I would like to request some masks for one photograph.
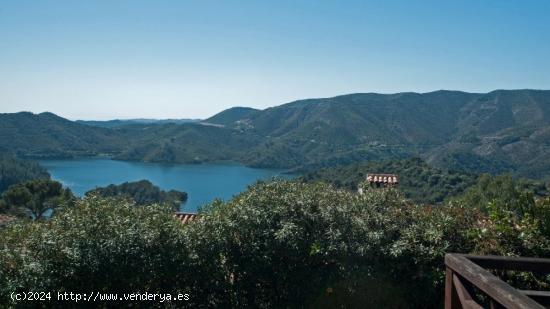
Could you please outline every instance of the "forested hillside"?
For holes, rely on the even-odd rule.
[[[153,124],[151,125],[137,125],[121,127],[115,131],[120,138],[128,142],[128,146],[115,155],[115,159],[154,162],[200,163],[211,161],[237,160],[243,151],[252,147],[258,143],[259,138],[251,135],[241,133],[237,131],[214,126],[195,124],[178,125],[174,124],[162,125]]]
[[[0,152],[13,152],[20,156],[39,158],[69,157],[116,153],[121,151],[126,143],[115,131],[103,128],[92,127],[76,123],[51,113],[34,114],[27,112],[21,112],[12,114],[0,114]]]
[[[410,159],[375,162],[363,162],[330,168],[326,168],[310,172],[300,177],[301,180],[307,182],[324,182],[332,184],[336,187],[356,191],[361,183],[365,181],[367,173],[396,173],[399,177],[399,187],[406,197],[411,199],[419,203],[440,203],[446,198],[460,194],[476,182],[477,175],[468,173],[442,170],[431,166],[421,159],[417,158]]]
[[[430,151],[427,156],[428,160],[440,166],[450,166],[454,168],[474,171],[495,172],[510,171],[518,175],[529,177],[548,177],[550,169],[550,116],[550,91],[516,90],[518,91],[494,91],[466,104],[460,111],[459,120],[456,124],[456,132],[451,141]]]
[[[377,94],[373,93],[343,95],[332,98],[302,100],[263,110],[244,108],[233,108],[222,112],[201,123],[177,124],[135,124],[112,128],[100,128],[69,121],[49,113],[34,115],[30,113],[0,114],[0,150],[12,150],[23,156],[42,157],[66,157],[104,154],[113,155],[116,159],[161,162],[195,163],[225,160],[237,161],[254,167],[272,167],[294,169],[331,167],[361,161],[400,159],[416,156],[424,159],[435,167],[446,170],[462,170],[478,174],[483,172],[498,173],[508,172],[531,178],[548,178],[550,174],[550,91],[534,90],[500,90],[485,94],[445,91],[422,93]]]

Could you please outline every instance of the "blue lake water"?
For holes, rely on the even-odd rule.
[[[217,198],[227,200],[236,194],[246,189],[248,185],[252,184],[259,180],[269,180],[274,177],[287,178],[292,176],[285,174],[282,170],[250,168],[242,165],[234,164],[203,164],[197,165],[145,163],[121,161],[94,158],[93,159],[55,160],[41,160],[40,164],[46,168],[53,178],[72,190],[75,195],[82,196],[88,191],[96,187],[146,179],[164,190],[173,189],[188,192],[188,200],[180,209],[193,212],[199,207]]]

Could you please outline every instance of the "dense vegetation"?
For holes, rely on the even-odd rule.
[[[18,183],[36,179],[49,179],[50,177],[47,171],[36,162],[18,159],[14,156],[0,153],[0,194],[10,186]]]
[[[135,207],[128,201],[89,196],[70,207],[63,208],[50,221],[30,223],[17,222],[0,231],[0,303],[9,303],[9,293],[15,291],[133,291],[190,293],[190,301],[173,305],[195,307],[350,307],[441,308],[444,282],[443,257],[446,252],[471,252],[481,254],[548,256],[550,252],[550,198],[534,198],[534,194],[510,177],[485,179],[467,191],[464,197],[437,207],[410,204],[397,190],[369,190],[362,195],[323,184],[307,184],[296,182],[258,183],[228,202],[215,202],[202,212],[199,220],[184,225],[172,218],[170,208],[161,206]],[[515,284],[524,288],[549,284],[546,277],[512,276]],[[486,186],[497,190],[480,198]],[[473,197],[480,203],[465,204]]]
[[[0,114],[0,149],[12,149],[20,155],[39,157],[74,156],[110,154],[118,159],[163,162],[195,163],[224,160],[231,160],[258,167],[299,168],[305,166],[328,167],[362,161],[373,161],[420,156],[435,167],[447,170],[463,170],[477,174],[485,172],[496,173],[510,172],[517,176],[532,178],[550,177],[550,91],[528,90],[500,90],[484,94],[453,91],[439,91],[428,93],[402,93],[385,95],[372,93],[347,95],[331,98],[302,100],[263,110],[244,108],[233,108],[207,119],[207,123],[171,124],[145,123],[104,128],[75,123],[48,113],[36,115],[28,113]]]
[[[511,211],[522,211],[532,208],[536,199],[550,197],[550,189],[547,184],[538,181],[523,179],[514,179],[509,175],[492,176],[487,174],[480,175],[475,184],[467,188],[464,193],[459,196],[451,198],[451,202],[457,202],[478,209],[485,210],[488,205],[493,204],[504,210]]]
[[[462,172],[450,171],[446,171],[432,167],[420,158],[412,158],[410,159],[376,162],[364,162],[330,168],[322,169],[307,173],[299,178],[306,182],[315,182],[320,181],[330,183],[337,187],[355,191],[358,189],[359,184],[366,180],[366,173],[393,173],[398,174],[400,182],[399,187],[406,197],[411,199],[419,203],[440,203],[446,198],[460,194],[467,188],[476,182],[477,175]]]
[[[134,201],[138,205],[150,205],[155,203],[166,204],[170,205],[174,209],[178,209],[182,202],[187,201],[187,193],[175,190],[165,191],[154,185],[149,180],[141,180],[134,182],[127,182],[117,185],[112,184],[106,187],[101,187],[88,191],[85,195],[95,195],[105,197],[115,197],[128,198]]]
[[[70,190],[63,187],[61,183],[48,179],[37,179],[10,186],[7,190],[2,193],[0,201],[0,213],[6,213],[20,217],[27,217],[36,220],[42,219],[47,211],[53,211],[60,206],[69,205],[73,203],[75,199]]]
[[[192,274],[185,259],[186,245],[180,224],[171,218],[171,209],[167,207],[135,207],[130,201],[89,197],[84,200],[78,201],[74,207],[66,207],[50,220],[42,223],[27,224],[17,223],[2,232],[0,276],[1,295],[0,304],[9,304],[7,291],[21,291],[27,288],[35,288],[52,292],[52,300],[40,304],[49,307],[75,307],[82,304],[67,302],[57,302],[57,292],[116,292],[126,289],[130,291],[169,292],[181,287],[186,275]],[[29,258],[23,258],[28,253]]]

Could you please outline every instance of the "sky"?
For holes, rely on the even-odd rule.
[[[483,92],[499,89],[550,89],[550,1],[515,0],[329,1],[245,1],[93,0],[0,0],[0,112],[31,111],[35,113],[49,111],[70,119],[161,118],[206,118],[231,106],[248,106],[262,109],[299,99],[325,97],[361,92],[393,93],[406,91],[425,92],[443,89]]]

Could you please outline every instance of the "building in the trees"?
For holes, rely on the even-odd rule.
[[[378,188],[393,187],[398,185],[399,181],[397,174],[375,174],[369,173],[366,177],[366,181],[361,185],[359,186],[358,191],[362,195],[364,191],[364,187],[369,186],[367,187]]]
[[[0,214],[0,226],[3,226],[9,223],[10,222],[14,221],[16,218],[12,216],[8,215]]]
[[[394,186],[398,185],[399,181],[398,180],[398,176],[395,174],[372,174],[368,173],[366,179],[367,183],[371,186],[376,187],[385,187]]]

